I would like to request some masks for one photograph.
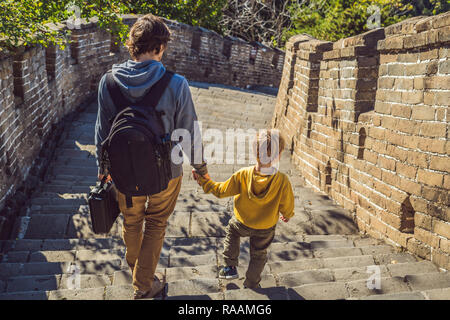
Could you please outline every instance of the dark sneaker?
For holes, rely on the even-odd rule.
[[[237,268],[233,266],[226,266],[222,268],[219,273],[219,278],[224,279],[235,279],[239,277],[238,275]]]
[[[260,284],[256,285],[255,287],[251,288],[244,285],[244,289],[258,289],[262,288]]]

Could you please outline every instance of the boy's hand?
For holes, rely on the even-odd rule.
[[[112,181],[112,179],[110,175],[108,175],[105,182],[107,183],[108,182]],[[98,177],[99,181],[103,180],[104,176],[103,174],[99,174]]]
[[[197,174],[195,169],[192,169],[192,175],[194,180],[197,181],[198,181],[198,176],[200,175]]]
[[[287,223],[290,219],[285,217],[281,215],[280,218],[283,222]]]
[[[198,178],[201,177],[204,179],[209,180],[211,179],[208,173],[202,176],[197,173],[195,169],[192,170],[193,179],[200,185],[201,185],[201,183]]]

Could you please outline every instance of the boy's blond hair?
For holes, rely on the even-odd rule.
[[[281,154],[285,147],[285,140],[278,129],[267,129],[265,130],[259,130],[257,133],[254,146],[254,150],[256,151],[256,158],[259,164],[267,164],[272,163]]]

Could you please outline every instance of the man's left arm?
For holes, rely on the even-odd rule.
[[[175,122],[175,129],[185,129],[189,131],[191,138],[191,153],[186,152],[189,150],[183,150],[188,157],[191,163],[191,165],[199,175],[205,176],[208,172],[206,162],[204,158],[202,139],[195,109],[190,90],[189,85],[186,79],[183,79],[183,84],[182,82],[180,93],[177,99],[177,110]]]
[[[102,169],[100,165],[100,160],[101,144],[107,137],[111,128],[110,120],[114,116],[115,108],[114,104],[106,86],[106,75],[101,78],[99,85],[98,94],[98,110],[95,128],[95,135],[96,157],[99,175],[103,174]]]

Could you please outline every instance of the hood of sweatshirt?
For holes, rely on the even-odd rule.
[[[275,171],[275,174],[268,175],[258,174],[255,169],[255,165],[251,169],[247,178],[248,190],[248,197],[254,201],[269,201],[273,198],[278,194],[278,190],[273,189],[279,189],[282,181],[281,182],[282,177],[280,171]]]
[[[162,63],[154,60],[149,60],[141,62],[137,62],[132,60],[129,60],[123,63],[113,65],[112,69],[112,73],[116,82],[119,86],[126,97],[131,98],[132,101],[143,97],[154,84],[162,78],[166,70]]]

